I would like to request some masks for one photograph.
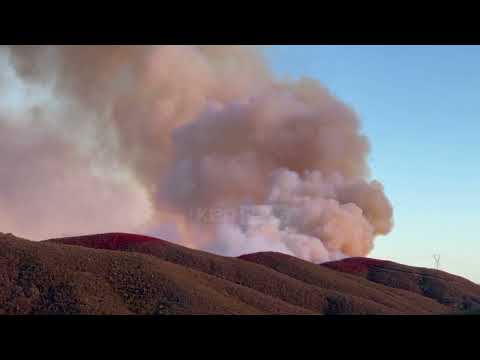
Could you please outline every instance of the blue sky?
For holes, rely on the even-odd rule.
[[[396,225],[392,233],[385,237],[377,239],[376,247],[371,256],[418,266],[432,267],[434,263],[432,255],[437,253],[441,255],[440,265],[442,269],[480,282],[480,268],[479,264],[480,244],[478,231],[480,195],[479,139],[480,129],[480,46],[274,46],[266,49],[267,56],[278,76],[294,78],[305,76],[316,78],[357,112],[362,120],[364,132],[369,136],[372,147],[370,161],[373,177],[384,183],[385,190],[394,205]]]

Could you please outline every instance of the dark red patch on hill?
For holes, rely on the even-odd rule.
[[[382,260],[368,258],[356,257],[354,258],[349,258],[338,261],[323,263],[322,265],[331,269],[347,273],[356,274],[367,274],[372,267],[380,267],[384,266],[389,262]]]
[[[137,245],[148,243],[163,243],[164,241],[157,238],[146,236],[123,233],[105,233],[107,234],[90,235],[66,238],[52,239],[48,241],[64,244],[87,247],[96,249],[117,250],[127,250]]]

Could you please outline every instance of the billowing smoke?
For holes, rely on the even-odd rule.
[[[86,231],[105,232],[115,228],[126,231],[143,223],[145,217],[151,213],[148,196],[142,189],[129,184],[129,179],[125,177],[104,176],[96,169],[92,160],[78,152],[74,147],[42,129],[36,129],[35,122],[25,126],[12,126],[4,123],[0,118],[0,228],[39,240],[54,235],[73,235]]]
[[[348,256],[365,256],[372,250],[375,236],[387,234],[392,228],[392,209],[380,183],[371,181],[367,161],[369,146],[355,113],[314,80],[280,81],[271,74],[259,48],[240,46],[13,46],[1,48],[0,94],[11,100],[0,102],[0,224],[1,230],[36,239],[72,234],[112,231],[141,232],[159,236],[188,246],[233,256],[256,251],[279,251],[317,262]]]

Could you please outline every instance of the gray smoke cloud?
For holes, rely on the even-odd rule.
[[[3,230],[38,239],[60,235],[108,231],[125,231],[149,233],[189,246],[228,255],[257,251],[280,251],[312,261],[321,262],[345,256],[365,256],[372,250],[375,236],[388,234],[392,227],[393,211],[380,183],[371,180],[367,161],[369,145],[355,113],[314,80],[280,81],[269,70],[260,48],[244,46],[11,46],[1,48],[0,92],[8,94],[22,94],[17,106],[2,102],[0,106],[0,225]],[[231,215],[205,219],[196,215],[220,211]]]

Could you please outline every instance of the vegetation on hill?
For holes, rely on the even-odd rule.
[[[331,264],[320,266],[286,255],[275,253],[262,253],[230,258],[190,249],[158,239],[128,234],[108,234],[34,242],[8,235],[0,234],[0,314],[255,314],[447,314],[457,310],[458,301],[444,301],[451,298],[450,287],[454,287],[465,306],[480,302],[480,285],[471,286],[466,280],[444,273],[429,282],[430,291],[418,291],[418,287],[404,285],[427,276],[426,270],[417,278],[418,269],[397,264],[382,268],[382,276],[372,275],[375,271],[373,267],[360,274],[337,270]],[[398,265],[408,272],[407,282],[403,274],[399,277]],[[362,266],[362,259],[351,259]],[[440,297],[431,294],[445,294]]]

